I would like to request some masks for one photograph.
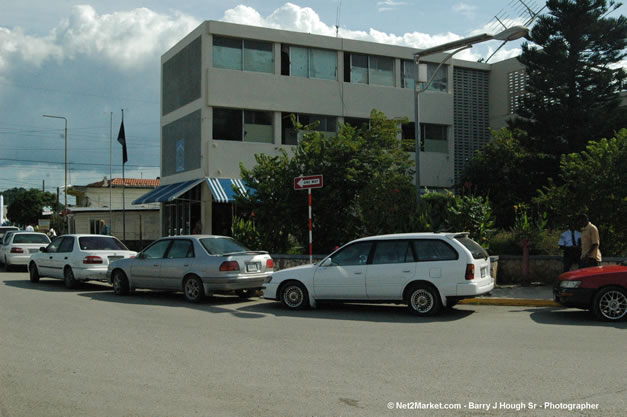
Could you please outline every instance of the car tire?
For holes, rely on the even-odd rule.
[[[203,300],[205,295],[204,291],[204,287],[201,280],[197,277],[193,276],[184,280],[183,286],[185,298],[192,303],[199,303]]]
[[[36,264],[32,261],[28,268],[29,270],[29,277],[31,282],[35,283],[39,282],[40,278]]]
[[[419,284],[411,287],[408,292],[407,301],[410,311],[417,316],[432,316],[437,314],[440,312],[442,304],[441,304],[439,292],[432,286],[425,284]]]
[[[112,277],[112,285],[114,293],[120,296],[129,294],[129,282],[127,277],[123,271],[119,270],[114,270]]]
[[[307,290],[303,284],[297,281],[289,282],[282,287],[280,293],[281,303],[286,307],[293,310],[302,310],[308,307],[309,303],[309,299]]]
[[[65,287],[68,289],[72,289],[76,288],[77,284],[77,282],[74,276],[72,269],[70,267],[66,267],[64,271],[64,279]]]
[[[236,295],[240,297],[241,298],[246,299],[257,296],[257,290],[255,289],[241,289],[235,291]]]
[[[601,289],[595,296],[593,300],[592,311],[599,320],[606,321],[617,321],[627,317],[627,291],[620,287],[613,286]]]

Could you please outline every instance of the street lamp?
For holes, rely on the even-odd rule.
[[[67,185],[68,176],[68,129],[67,127],[68,123],[67,118],[61,116],[47,115],[43,115],[43,117],[50,118],[63,119],[65,123],[65,131],[64,129],[65,135],[65,170],[64,191],[64,195],[65,199],[64,204],[65,208],[63,209],[67,212],[68,207],[67,198],[67,190],[68,184]],[[64,227],[66,226],[64,219]]]
[[[528,34],[529,29],[524,26],[514,26],[492,36],[486,33],[450,42],[437,46],[425,49],[414,54],[415,67],[414,106],[415,128],[415,149],[416,171],[415,175],[416,189],[416,202],[420,203],[420,148],[421,136],[419,106],[419,93],[428,89],[439,69],[445,62],[458,52],[471,47],[475,44],[491,40],[500,40],[505,42],[522,38]],[[419,87],[420,59],[426,56],[453,50],[445,56],[431,77],[425,83],[423,87]]]

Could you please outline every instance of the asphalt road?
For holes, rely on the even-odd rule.
[[[624,416],[627,410],[626,323],[599,323],[587,312],[571,309],[461,305],[441,316],[429,319],[414,318],[401,306],[363,305],[325,305],[314,311],[288,312],[277,303],[259,299],[243,301],[235,297],[215,297],[200,305],[189,305],[180,294],[140,292],[133,296],[116,297],[107,285],[87,284],[75,290],[65,290],[62,281],[43,279],[37,284],[30,283],[26,272],[0,273],[0,417],[228,416],[477,416]],[[452,411],[435,408],[450,406],[460,408]]]

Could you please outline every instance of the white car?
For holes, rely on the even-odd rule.
[[[7,271],[11,270],[14,265],[27,265],[29,261],[31,254],[39,252],[40,248],[49,244],[50,240],[46,234],[35,232],[12,231],[5,234],[2,246],[0,249],[0,255]]]
[[[281,301],[289,309],[302,309],[316,306],[317,301],[378,302],[406,303],[412,313],[421,316],[435,315],[444,307],[453,307],[460,299],[478,296],[490,292],[494,287],[494,281],[491,275],[489,256],[481,246],[468,237],[468,233],[414,233],[376,236],[355,240],[343,246],[316,264],[286,269],[273,273],[269,281],[264,287],[264,298]]]
[[[110,263],[116,260],[133,257],[137,254],[129,250],[123,243],[113,236],[84,234],[60,235],[39,252],[32,255],[28,264],[31,282],[38,282],[41,277],[50,277],[64,280],[66,288],[74,288],[78,281],[107,281],[107,269]]]

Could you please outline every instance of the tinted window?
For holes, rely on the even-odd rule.
[[[129,250],[119,240],[113,237],[79,237],[79,243],[81,250]]]
[[[48,237],[44,235],[38,234],[17,234],[14,236],[13,243],[16,244],[48,244],[50,241]]]
[[[222,255],[230,253],[234,253],[249,252],[250,250],[236,240],[228,238],[204,238],[199,240],[202,245],[210,255]]]
[[[64,239],[63,237],[59,237],[52,241],[52,242],[47,248],[47,252],[53,253],[58,251],[59,246],[60,246]]]
[[[398,263],[413,262],[414,260],[412,251],[408,241],[396,240],[398,241],[380,241],[376,243],[375,253],[374,254],[372,264],[389,264]]]
[[[148,259],[159,259],[163,258],[172,240],[168,239],[162,240],[156,242],[145,250],[143,252],[143,258]]]
[[[416,255],[418,261],[435,261],[456,260],[459,256],[456,250],[452,248],[449,244],[441,240],[428,240],[418,240],[414,241],[414,247]]]
[[[344,248],[332,256],[332,264],[340,266],[363,265],[367,263],[369,254],[372,246],[372,242],[359,242]]]
[[[187,240],[173,240],[172,246],[170,248],[167,255],[167,259],[182,258],[193,258],[194,256],[193,245],[191,241]]]
[[[57,252],[67,253],[68,252],[72,252],[74,244],[74,238],[72,237],[64,237],[62,241],[57,250]]]
[[[471,253],[474,259],[488,258],[489,256],[487,251],[478,244],[478,243],[471,239],[466,235],[459,235],[454,238],[458,241],[468,249]]]

